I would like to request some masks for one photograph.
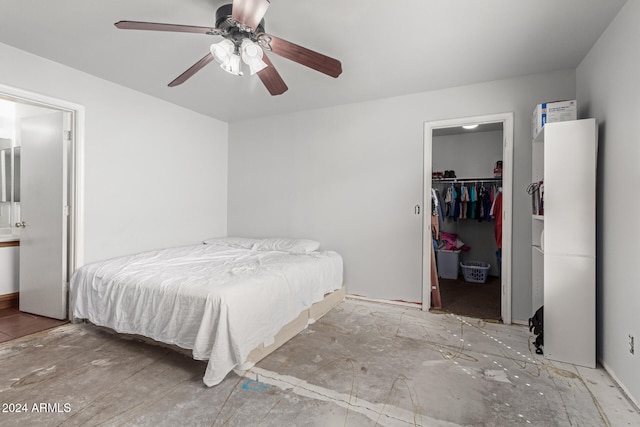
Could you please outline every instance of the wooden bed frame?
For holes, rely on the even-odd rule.
[[[254,364],[263,359],[303,330],[310,324],[319,319],[345,299],[345,286],[331,293],[325,295],[324,299],[314,304],[309,308],[305,310],[295,319],[287,324],[279,331],[275,337],[275,342],[266,347],[262,344],[251,351],[247,358],[247,363]]]

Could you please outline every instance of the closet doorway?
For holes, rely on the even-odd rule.
[[[513,127],[513,112],[425,123],[424,160],[424,204],[425,210],[423,230],[423,310],[431,309],[432,285],[432,265],[436,268],[439,281],[442,311],[468,316],[511,323],[511,271]],[[440,233],[434,241],[432,227]],[[438,262],[432,264],[432,258]]]

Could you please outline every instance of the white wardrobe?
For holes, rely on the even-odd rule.
[[[532,313],[544,303],[544,354],[548,359],[594,368],[596,361],[596,305],[595,301],[596,245],[596,194],[597,124],[595,118],[546,124],[540,133],[534,138],[532,146],[533,165],[533,183],[544,181],[543,206],[543,215],[534,214],[532,221],[532,272],[533,296]]]

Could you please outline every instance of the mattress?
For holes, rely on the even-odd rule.
[[[302,254],[279,251],[260,251],[215,244],[201,244],[146,252],[85,265],[72,276],[70,284],[72,312],[75,319],[85,319],[99,326],[105,326],[122,333],[143,335],[158,341],[191,350],[194,360],[209,360],[203,381],[208,386],[217,385],[232,370],[243,365],[252,350],[261,345],[266,347],[272,344],[279,330],[329,293],[341,288],[343,267],[340,255],[332,251],[316,251]]]

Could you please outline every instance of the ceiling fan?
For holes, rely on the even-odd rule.
[[[243,75],[243,69],[248,68],[251,75],[256,73],[271,95],[283,94],[288,88],[278,72],[263,51],[268,51],[335,78],[341,74],[342,68],[340,61],[266,33],[263,18],[270,4],[270,0],[233,0],[233,4],[225,4],[217,9],[215,27],[205,27],[134,21],[120,21],[114,24],[118,29],[126,29],[197,33],[223,36],[223,41],[211,45],[210,52],[167,85],[171,87],[180,85],[209,63],[215,60],[227,72],[237,75]]]

